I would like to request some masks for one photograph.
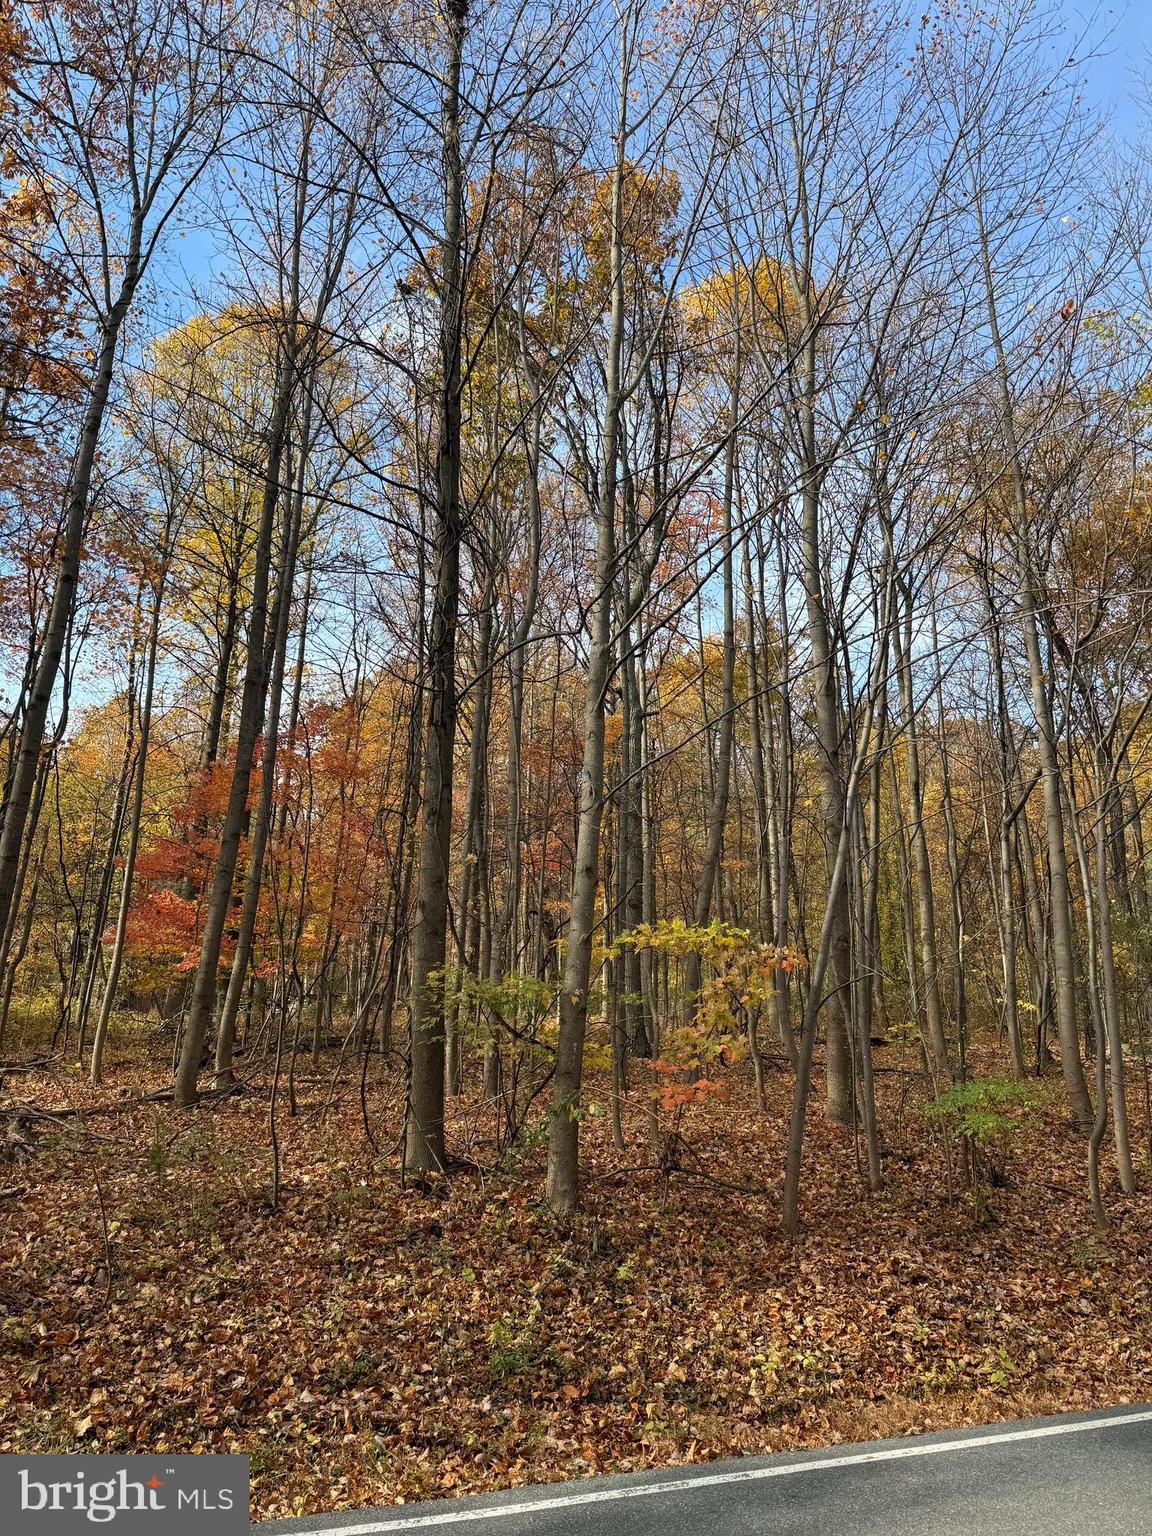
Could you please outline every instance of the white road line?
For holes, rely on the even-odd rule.
[[[496,1519],[607,1502],[676,1493],[681,1495],[705,1488],[750,1482],[859,1465],[979,1448],[1152,1421],[1152,1410],[1078,1422],[996,1432],[950,1441],[929,1443],[913,1439],[895,1447],[779,1465],[771,1465],[655,1483],[628,1485],[612,1488],[434,1514],[385,1519],[360,1524],[318,1527],[300,1532],[298,1536],[382,1536],[386,1533],[429,1529],[445,1525]]]

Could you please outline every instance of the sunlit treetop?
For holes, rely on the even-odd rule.
[[[697,346],[731,348],[738,338],[746,350],[761,349],[775,354],[794,344],[818,303],[814,286],[809,281],[807,305],[804,300],[802,283],[798,276],[768,256],[761,256],[752,269],[744,266],[717,273],[684,291],[681,297],[681,312],[687,338]]]

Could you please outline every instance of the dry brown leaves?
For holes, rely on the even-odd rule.
[[[1096,1235],[1086,1206],[1082,1141],[1065,1126],[1057,1102],[1011,1158],[1011,1185],[994,1193],[996,1224],[977,1230],[965,1199],[947,1202],[940,1142],[893,1076],[884,1080],[888,1192],[869,1198],[861,1183],[851,1134],[813,1118],[806,1160],[806,1237],[792,1245],[777,1231],[776,1202],[788,1081],[772,1078],[772,1114],[758,1117],[739,1081],[731,1101],[686,1109],[680,1128],[713,1175],[766,1193],[743,1195],[696,1178],[628,1171],[650,1160],[638,1104],[628,1152],[613,1152],[604,1119],[586,1122],[588,1216],[564,1234],[539,1207],[542,1153],[538,1145],[496,1172],[462,1171],[434,1196],[400,1189],[393,1160],[371,1156],[353,1087],[330,1104],[327,1082],[304,1084],[296,1118],[282,1114],[283,1208],[270,1212],[266,1102],[254,1093],[185,1115],[138,1099],[160,1080],[125,1066],[100,1091],[68,1075],[21,1076],[19,1094],[45,1108],[100,1105],[102,1114],[48,1127],[33,1156],[12,1169],[0,1214],[0,1451],[245,1451],[253,1457],[254,1515],[268,1517],[403,1500],[1152,1398],[1152,1200],[1146,1163],[1139,1194],[1123,1202],[1112,1189],[1113,1231]],[[394,1083],[369,1096],[382,1145],[396,1135]],[[455,1144],[483,1129],[482,1110],[459,1106]]]

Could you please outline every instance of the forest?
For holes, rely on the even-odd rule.
[[[875,6],[864,0],[286,0],[3,0],[0,4],[0,1285],[0,1450],[245,1450],[263,1515],[408,1498],[1152,1396],[1152,172],[1144,132],[1102,124],[1084,89],[1098,36],[1044,0]]]

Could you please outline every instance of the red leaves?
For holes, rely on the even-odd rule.
[[[684,1080],[685,1067],[692,1071],[699,1070],[699,1061],[684,1062],[657,1058],[645,1064],[663,1079],[656,1091],[660,1107],[667,1112],[712,1099],[722,1103],[728,1103],[731,1095],[728,1084],[720,1080],[701,1076]]]
[[[130,910],[125,932],[126,954],[135,962],[145,984],[159,984],[167,967],[184,970],[194,963],[197,944],[198,914],[196,902],[182,897],[172,890],[162,888],[137,896]],[[105,942],[110,942],[113,935],[111,929],[105,936]]]

